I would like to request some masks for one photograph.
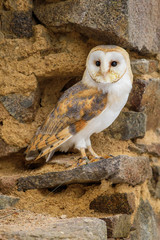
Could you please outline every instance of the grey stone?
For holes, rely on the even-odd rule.
[[[130,110],[137,111],[142,111],[147,115],[147,119],[146,128],[148,130],[153,129],[151,130],[155,130],[160,127],[160,123],[159,119],[160,113],[160,78],[151,78],[147,80],[139,78],[138,78],[134,80],[133,88],[129,97],[128,101],[127,106]]]
[[[39,98],[37,92],[33,92],[28,96],[26,96],[18,94],[11,94],[4,96],[0,96],[0,100],[8,112],[16,119],[20,122],[29,122],[33,121],[38,105],[38,100]]]
[[[143,201],[141,198],[140,204],[137,211],[134,221],[134,226],[136,230],[131,232],[130,236],[131,240],[158,240],[159,238],[158,234],[156,221],[154,212],[149,202],[147,201]]]
[[[2,4],[5,8],[5,10],[2,10],[0,14],[1,16],[1,28],[6,38],[29,38],[33,36],[33,32],[32,27],[33,23],[32,18],[32,12],[33,4],[31,0],[25,1],[25,4],[19,4],[21,3],[17,0],[13,1],[6,1]]]
[[[150,59],[135,59],[137,60],[132,60],[131,63],[132,70],[133,74],[144,74],[151,73],[158,70],[158,61]]]
[[[152,166],[152,177],[150,181],[149,183],[148,181],[149,192],[150,190],[151,195],[155,198],[156,198],[160,199],[160,166],[156,165]]]
[[[132,145],[131,149],[136,152],[139,153],[146,153],[155,157],[160,157],[160,144],[158,143],[152,143],[151,145],[143,144],[135,144],[134,148]]]
[[[19,200],[19,198],[14,197],[5,195],[1,195],[0,193],[0,209],[8,208],[9,207],[17,205],[16,204]]]
[[[158,52],[160,47],[159,38],[159,33],[160,29],[159,22],[160,12],[158,2],[158,0],[154,1],[154,5],[152,0],[139,2],[138,0],[108,1],[110,0],[105,1],[101,0],[100,1],[92,0],[79,0],[75,2],[74,0],[68,0],[66,1],[54,2],[49,4],[42,2],[40,5],[38,1],[36,6],[35,4],[34,12],[38,19],[46,26],[56,32],[66,32],[74,30],[78,31],[89,37],[95,38],[108,44],[115,44],[119,45],[136,49],[143,52]],[[148,10],[152,8],[152,12]]]
[[[29,189],[50,188],[65,184],[80,183],[100,182],[103,179],[108,179],[114,183],[127,183],[133,186],[143,183],[147,179],[151,179],[151,168],[149,163],[149,159],[145,157],[133,157],[122,155],[116,157],[100,160],[99,161],[80,166],[71,170],[58,172],[51,172],[39,175],[24,177],[19,178],[17,181],[18,190],[20,191]]]
[[[101,195],[95,198],[90,204],[90,209],[92,209],[98,212],[100,212],[110,214],[130,214],[134,212],[135,206],[135,197],[133,193],[116,193],[114,194],[109,194]]]
[[[111,217],[100,218],[105,221],[107,226],[107,234],[108,238],[124,238],[128,237],[129,233],[130,233],[131,225],[131,215],[125,214],[118,214],[120,215],[109,216]]]
[[[140,137],[144,137],[146,130],[146,116],[145,114],[141,112],[136,112],[131,111],[127,112],[122,112],[120,115],[112,125],[104,131],[104,133],[109,134],[113,137],[116,138],[124,140],[134,139]]]
[[[29,12],[19,11],[20,12],[15,12],[14,11],[12,20],[11,25],[12,32],[17,36],[17,37],[22,38],[24,37],[29,38],[33,36],[32,23],[32,13],[30,10]]]
[[[7,224],[3,224],[3,228],[0,229],[0,238],[2,239],[6,239],[10,240],[14,238],[23,240],[30,239],[28,240],[37,239],[50,240],[52,239],[57,240],[62,239],[67,240],[71,239],[80,240],[107,240],[107,230],[105,222],[99,219],[95,218],[86,218],[88,217],[80,218],[74,218],[59,220],[55,220],[55,218],[53,218],[45,216],[44,217],[40,216],[40,218],[37,215],[36,221],[29,219],[30,227],[28,227],[28,222],[26,222],[22,224],[17,226],[16,222],[12,223],[11,225]],[[37,219],[40,219],[41,217],[43,221],[38,222]]]
[[[130,157],[128,158],[126,157],[121,158],[124,160],[120,161],[119,171],[110,178],[113,183],[127,183],[133,186],[137,185],[135,184],[140,184],[144,182],[147,179],[151,179],[152,173],[151,166],[150,168],[149,158],[143,157]]]

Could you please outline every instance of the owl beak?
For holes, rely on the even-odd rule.
[[[107,83],[111,83],[112,82],[110,76],[108,75],[104,77],[104,82]]]
[[[111,83],[110,73],[109,72],[109,68],[107,72],[106,71],[102,73],[103,78],[105,83]]]

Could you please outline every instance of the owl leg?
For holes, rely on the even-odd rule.
[[[88,150],[91,154],[92,156],[96,158],[100,158],[100,156],[96,154],[91,145],[89,147],[88,145]]]
[[[101,157],[97,154],[96,154],[91,145],[91,142],[89,137],[87,140],[86,138],[86,144],[87,148],[91,155],[92,156],[97,159],[98,159]]]
[[[81,166],[82,165],[90,163],[89,162],[89,160],[86,154],[85,149],[86,148],[81,148],[79,149],[81,154],[81,158],[78,159],[78,163],[77,166]]]
[[[87,156],[85,150],[85,148],[80,148],[80,153],[81,151],[82,160],[84,157],[84,160]]]

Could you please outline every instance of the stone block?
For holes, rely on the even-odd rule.
[[[97,212],[105,213],[110,214],[130,214],[134,212],[135,206],[135,195],[132,193],[117,193],[113,194],[110,194],[112,195],[107,194],[96,197],[90,204],[90,209],[92,209]]]
[[[86,183],[99,182],[103,179],[107,179],[114,183],[125,183],[129,184],[133,186],[143,183],[147,179],[151,179],[151,169],[149,159],[145,157],[133,157],[122,155],[116,157],[105,159],[95,162],[80,166],[71,170],[66,171],[54,172],[49,172],[44,174],[32,176],[18,178],[17,182],[17,186],[19,191],[24,191],[29,189],[52,188],[60,185],[64,185],[76,183]]]
[[[51,240],[55,239],[56,240],[60,239],[65,240],[73,240],[71,239],[80,240],[107,240],[107,231],[105,222],[97,218],[86,218],[88,217],[76,218],[64,219],[60,220],[49,216],[45,216],[41,214],[33,214],[27,212],[21,213],[19,212],[18,216],[16,217],[16,221],[12,219],[8,222],[4,220],[2,222],[3,228],[0,222],[0,239],[26,239],[35,240],[33,239]]]
[[[149,183],[148,181],[149,192],[150,190],[151,195],[155,198],[160,199],[160,166],[156,165],[153,165],[152,168],[152,177],[150,181]]]
[[[142,105],[142,100],[143,96],[145,93],[145,91],[148,85],[148,81],[146,81],[142,79],[134,79],[133,86],[130,94],[129,97],[127,104],[127,107],[131,110],[136,111],[140,112],[138,111],[143,111],[145,107],[143,106]]]
[[[160,27],[159,26],[160,8],[157,0],[153,2],[152,0],[139,2],[138,0],[110,1],[105,1],[101,0],[97,2],[96,0],[79,0],[75,2],[74,0],[69,0],[65,1],[55,2],[47,4],[43,2],[40,4],[35,5],[34,12],[38,19],[46,26],[56,32],[66,32],[75,30],[80,32],[89,37],[97,39],[104,42],[103,43],[120,45],[123,47],[128,47],[144,52],[158,52],[160,47],[158,32]],[[152,12],[148,10],[152,8]]]
[[[29,122],[33,121],[34,117],[35,116],[37,107],[38,107],[39,99],[37,92],[34,92],[27,96],[19,94],[11,94],[4,96],[0,96],[0,101],[4,106],[9,113],[11,115],[17,120],[20,122]]]
[[[135,59],[137,60],[132,60],[131,62],[131,66],[133,74],[144,74],[151,73],[158,70],[158,61],[150,59]]]
[[[156,157],[160,157],[160,144],[158,143],[152,143],[151,145],[143,144],[135,144],[135,147],[133,147],[133,151],[134,151],[138,153],[148,153],[148,154],[153,156]]]
[[[105,135],[109,133],[112,137],[124,140],[135,139],[135,138],[144,137],[146,130],[146,116],[145,114],[141,112],[136,112],[131,111],[127,112],[122,112],[120,115],[111,126],[104,131]]]
[[[11,36],[11,30],[10,23],[12,20],[12,12],[10,11],[4,11],[2,9],[0,15],[1,19],[1,23],[0,21],[1,25],[1,30],[3,35],[4,33],[5,37],[9,37],[9,33]]]
[[[155,215],[153,210],[149,202],[147,201],[143,201],[141,198],[140,204],[137,211],[134,221],[133,226],[134,224],[135,231],[132,231],[130,235],[131,240],[141,240],[145,239],[152,240],[159,240],[157,225]]]
[[[10,11],[10,10],[13,11],[27,11],[32,9],[33,7],[33,1],[31,0],[5,0],[3,4],[3,5],[5,8],[5,10]]]
[[[12,176],[1,176],[0,179],[0,191],[1,193],[6,195],[10,195],[12,192],[16,187],[18,176],[14,176],[14,175]]]
[[[147,119],[146,128],[148,130],[152,129],[154,130],[160,126],[159,115],[160,117],[160,79],[158,78],[151,78],[147,80],[144,80],[139,78],[134,80],[133,88],[129,97],[129,99],[127,105],[130,110],[137,111],[142,111],[147,115]]]
[[[129,233],[130,233],[131,225],[131,216],[127,214],[118,214],[120,215],[109,216],[111,217],[100,218],[106,222],[107,230],[107,234],[108,238],[124,238],[128,237]]]
[[[32,18],[32,11],[33,5],[32,1],[28,0],[22,1],[23,0],[19,0],[11,1],[7,0],[8,1],[5,1],[3,7],[4,5],[5,10],[2,10],[1,13],[1,28],[3,33],[5,34],[6,38],[11,38],[15,37],[24,38],[24,37],[28,38],[32,37],[33,33],[32,26],[33,25]]]
[[[17,12],[14,12],[13,15],[12,21],[10,25],[11,25],[11,29],[14,34],[18,37],[21,38],[25,38],[23,37],[29,38],[33,36],[32,23],[32,12],[30,11],[28,12],[21,11]]]
[[[13,206],[17,205],[16,204],[19,200],[19,198],[14,197],[5,195],[1,195],[0,193],[0,210],[6,208]]]
[[[18,147],[12,146],[11,146],[6,143],[0,138],[0,157],[3,157],[9,155],[11,153],[17,152],[19,149]]]

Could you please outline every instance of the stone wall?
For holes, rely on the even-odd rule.
[[[58,185],[68,185],[67,189],[62,189],[55,197],[53,209],[45,210],[43,201],[40,209],[35,207],[34,211],[38,213],[50,213],[52,217],[67,216],[65,221],[72,225],[67,217],[95,217],[103,220],[97,220],[96,225],[100,224],[102,231],[98,233],[94,232],[93,226],[95,219],[88,220],[82,219],[81,225],[86,221],[91,232],[95,237],[85,239],[106,239],[106,229],[104,225],[104,220],[108,230],[108,239],[118,239],[122,238],[134,240],[159,240],[157,226],[160,213],[160,82],[160,5],[158,0],[153,1],[123,0],[119,1],[71,0],[1,0],[0,5],[0,166],[0,190],[1,194],[13,195],[16,199],[15,203],[18,209],[34,210],[30,207],[33,200],[36,206],[36,199],[44,195],[48,204],[52,204],[46,190],[37,190],[43,188],[54,188]],[[116,121],[107,129],[101,133],[92,137],[93,146],[98,153],[104,156],[108,154],[125,156],[116,157],[107,162],[93,164],[92,171],[94,176],[90,176],[90,170],[85,166],[78,170],[78,181],[76,169],[72,169],[72,155],[64,155],[68,163],[59,164],[60,154],[54,164],[46,164],[35,170],[28,170],[24,158],[24,152],[36,130],[42,123],[65,90],[81,79],[85,66],[86,58],[91,48],[100,44],[115,44],[125,48],[130,54],[132,69],[134,76],[133,88],[126,106]],[[73,197],[75,192],[80,195],[78,203],[72,199],[73,206],[58,203],[59,199],[68,200]],[[9,206],[12,201],[2,195],[3,209]],[[3,234],[12,238],[14,233],[7,229]],[[72,238],[79,230],[73,229],[67,239]],[[25,222],[23,226],[17,226],[18,232],[25,231]],[[17,180],[19,190],[36,189],[36,190],[28,190],[26,194],[17,191]],[[55,171],[63,171],[67,172],[62,174],[55,175]],[[27,196],[29,191],[32,197],[32,202]],[[86,233],[82,232],[82,237],[76,239],[84,239]],[[44,239],[51,239],[50,235],[44,235]],[[44,234],[32,231],[29,236],[35,234]],[[41,181],[35,178],[41,173]],[[54,175],[44,175],[51,171]],[[100,177],[95,179],[95,172]],[[86,173],[85,180],[82,172]],[[58,222],[55,228],[59,229]],[[79,221],[72,219],[73,223]],[[53,184],[55,177],[57,182]],[[17,204],[17,196],[20,200]],[[67,170],[71,171],[69,176]],[[58,235],[57,239],[63,237]],[[25,203],[29,201],[29,206]]]

